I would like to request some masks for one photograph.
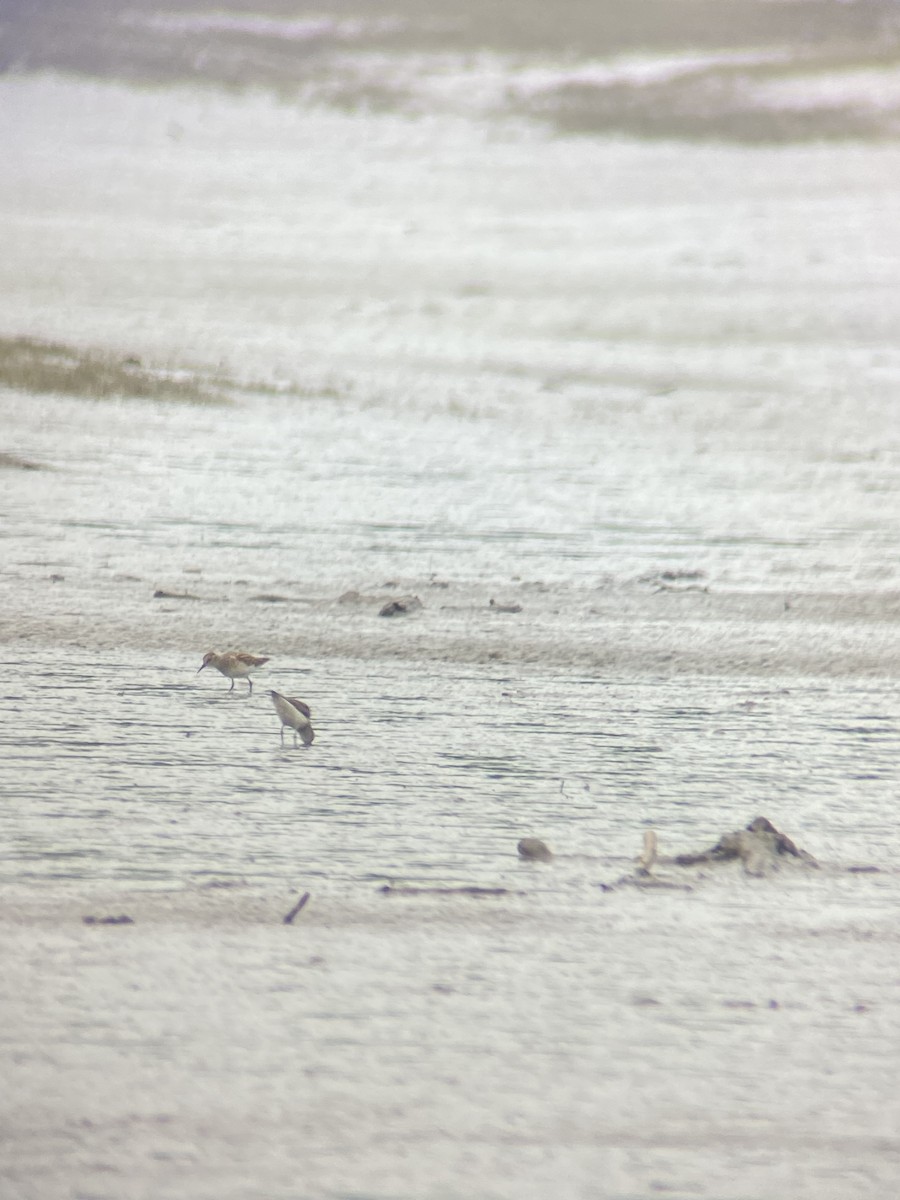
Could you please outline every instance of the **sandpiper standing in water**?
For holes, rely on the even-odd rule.
[[[212,666],[225,676],[231,679],[231,685],[228,692],[234,689],[234,681],[238,678],[247,678],[249,691],[247,695],[252,694],[252,681],[249,677],[251,673],[269,661],[269,657],[257,657],[243,652],[228,652],[220,654],[215,651],[211,651],[204,655],[202,663],[198,673],[208,666]]]
[[[297,745],[297,734],[299,733],[304,745],[308,747],[314,740],[314,732],[311,722],[311,712],[309,706],[299,699],[286,697],[271,689],[269,694],[281,722],[280,734],[282,746],[285,726],[291,727],[294,732],[294,745]]]

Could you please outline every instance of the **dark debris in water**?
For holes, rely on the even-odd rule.
[[[411,595],[409,596],[399,597],[386,603],[379,612],[379,616],[384,617],[392,617],[402,615],[407,615],[423,607],[421,600],[417,596]]]
[[[673,859],[676,866],[690,866],[729,861],[740,859],[747,875],[765,875],[777,865],[779,857],[786,856],[802,861],[806,865],[817,869],[818,864],[812,855],[796,846],[792,840],[778,830],[766,817],[758,816],[745,829],[725,834],[710,849],[696,853],[680,854]]]
[[[498,602],[491,598],[489,602],[489,607],[492,611],[500,613],[515,614],[522,612],[522,607],[520,604],[513,602],[510,603]]]
[[[192,593],[181,593],[171,592],[164,589],[156,589],[153,594],[153,599],[187,600],[185,601],[199,601],[204,598]]]
[[[110,915],[100,917],[92,915],[87,915],[82,918],[83,923],[87,925],[126,925],[135,924],[134,919],[124,913],[116,916]]]
[[[292,924],[295,918],[308,902],[310,898],[310,894],[307,890],[296,903],[282,919],[282,924]]]
[[[479,898],[514,894],[519,895],[526,894],[521,892],[512,893],[508,888],[492,888],[469,885],[454,887],[431,887],[399,886],[387,884],[378,889],[379,893],[383,895],[418,896],[422,895],[453,896],[461,895]]]
[[[672,858],[658,858],[656,831],[645,830],[643,850],[634,872],[618,880],[616,887],[625,885],[645,889],[662,888],[667,889],[692,890],[690,886],[678,881],[673,876],[658,876],[652,872],[658,862],[682,868],[713,865],[740,861],[744,874],[753,877],[765,877],[778,870],[782,861],[791,860],[805,867],[818,868],[818,864],[811,854],[800,848],[763,816],[757,816],[743,829],[723,834],[715,845],[705,850],[679,854]]]
[[[46,469],[44,465],[8,452],[0,452],[0,469],[7,469],[27,471],[34,471]]]
[[[715,845],[703,850],[662,858],[658,854],[656,832],[648,829],[644,831],[643,849],[632,872],[613,883],[600,882],[597,886],[604,892],[612,892],[623,886],[646,890],[666,890],[693,891],[693,885],[684,882],[684,876],[656,875],[653,870],[658,863],[680,868],[704,867],[727,863],[740,863],[744,874],[751,877],[766,877],[777,871],[782,864],[791,862],[801,867],[819,869],[819,864],[811,854],[797,845],[763,816],[757,816],[743,829],[723,834]],[[543,840],[527,836],[517,843],[519,858],[532,861],[552,862],[556,857]],[[878,873],[877,866],[853,865],[844,869],[853,874]]]

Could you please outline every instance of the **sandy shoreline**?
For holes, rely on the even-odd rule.
[[[243,600],[153,600],[149,586],[117,585],[122,599],[97,622],[70,608],[64,587],[33,581],[34,605],[0,621],[0,642],[16,653],[32,645],[63,650],[69,647],[104,654],[132,649],[165,653],[173,658],[198,657],[211,645],[252,647],[254,652],[310,660],[346,659],[489,664],[520,666],[540,664],[542,669],[603,674],[638,674],[772,676],[888,677],[900,671],[900,596],[893,593],[853,595],[653,591],[650,587],[536,593],[526,587],[507,586],[494,593],[522,606],[520,613],[493,612],[488,590],[461,587],[435,592],[426,581],[409,581],[388,591],[373,591],[349,604],[321,597],[293,598],[278,604]],[[394,596],[420,595],[424,608],[408,616],[381,618],[378,610]],[[52,588],[52,605],[45,601]]]
[[[897,1006],[879,980],[893,960],[892,916],[876,901],[885,879],[846,876],[839,914],[815,880],[769,880],[734,894],[714,883],[702,894],[604,894],[587,883],[564,899],[545,890],[495,899],[315,896],[290,927],[281,920],[298,895],[292,888],[201,888],[165,893],[104,885],[4,889],[0,933],[6,963],[0,1001],[11,1052],[4,1054],[2,1186],[10,1200],[258,1198],[515,1196],[543,1200],[561,1171],[571,1197],[714,1196],[725,1200],[781,1195],[786,1170],[792,1197],[848,1200],[862,1177],[888,1188],[900,1151],[892,1123],[896,1102],[889,1063]],[[134,925],[84,925],[83,917],[125,913]],[[819,1082],[814,1112],[804,1102],[809,1078]]]
[[[372,933],[427,927],[433,931],[483,928],[497,932],[506,927],[547,922],[548,912],[538,917],[528,890],[527,872],[523,871],[520,888],[508,878],[505,886],[493,889],[476,869],[472,886],[486,888],[482,896],[449,888],[413,896],[382,894],[380,884],[342,889],[316,878],[308,884],[309,900],[290,922],[284,921],[308,889],[274,881],[268,886],[222,877],[208,883],[196,882],[179,887],[124,882],[46,880],[30,885],[22,881],[0,886],[4,900],[0,923],[10,937],[17,931],[54,930],[64,936],[127,934],[128,930],[166,932],[207,930],[218,936],[256,929],[315,932],[315,936],[335,936],[352,929]],[[597,863],[598,878],[611,870]]]

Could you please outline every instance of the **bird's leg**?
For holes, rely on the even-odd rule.
[[[235,682],[234,678],[232,678],[229,690],[229,692],[233,690]]]
[[[293,731],[293,740],[294,748],[297,748],[297,732],[295,728]]]
[[[252,680],[251,680],[248,675],[248,688],[249,686],[248,696],[252,694]]]
[[[284,737],[284,725],[282,724],[280,728],[280,738],[282,747],[283,747]]]

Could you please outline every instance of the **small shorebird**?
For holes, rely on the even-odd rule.
[[[221,655],[213,650],[204,655],[202,663],[198,673],[208,666],[212,666],[225,676],[231,679],[231,685],[229,691],[233,690],[235,678],[247,678],[249,690],[247,695],[252,694],[252,681],[249,677],[251,673],[269,661],[269,657],[256,657],[246,653],[234,652],[227,652]]]
[[[308,747],[314,740],[314,732],[311,722],[311,712],[309,706],[299,699],[286,697],[271,689],[269,694],[281,722],[280,732],[282,746],[284,738],[284,726],[291,727],[294,732],[294,745],[297,745],[297,733],[299,733],[304,745]]]

